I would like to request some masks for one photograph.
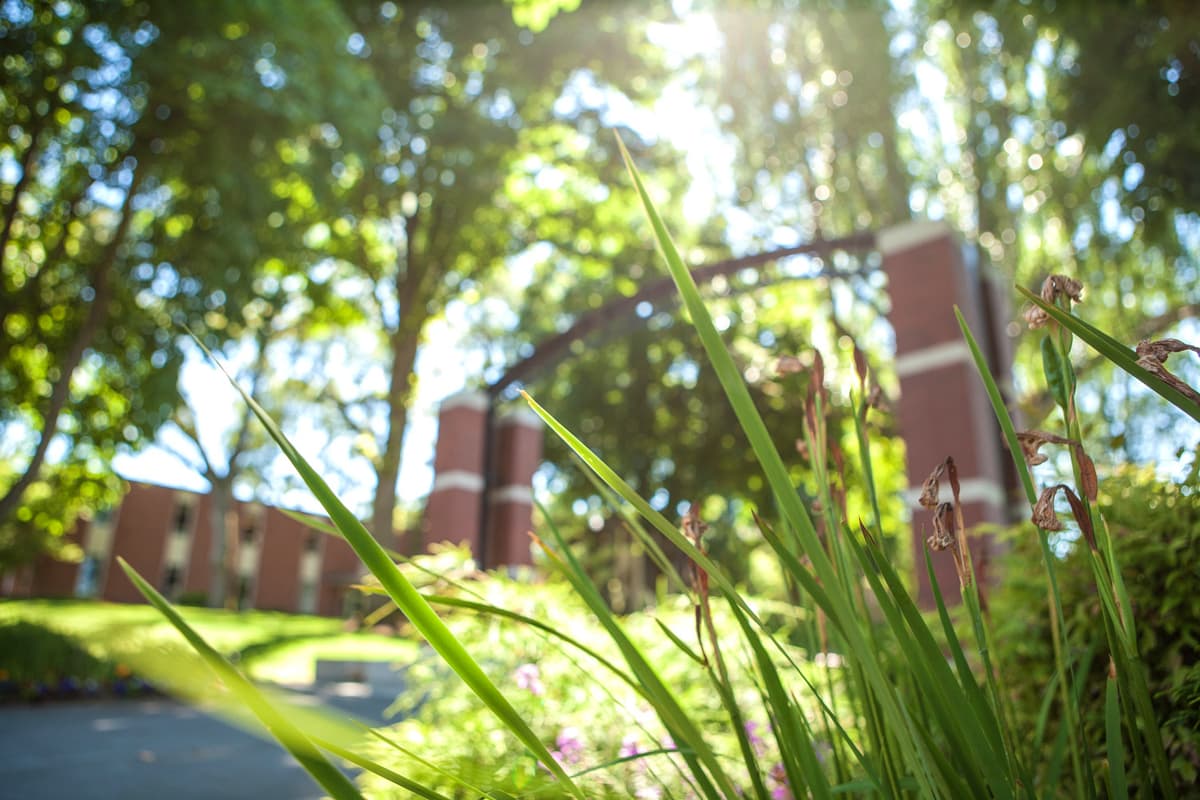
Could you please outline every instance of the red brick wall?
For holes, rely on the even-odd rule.
[[[213,504],[209,495],[203,495],[198,498],[189,551],[189,560],[185,576],[184,591],[190,593],[203,593],[207,598],[212,574],[210,555],[212,536],[211,532],[212,508]]]
[[[173,523],[176,506],[174,489],[132,483],[129,491],[123,500],[114,533],[113,548],[107,568],[102,593],[103,599],[118,602],[143,602],[142,596],[128,579],[115,560],[120,555],[148,581],[157,587],[161,584],[166,537]]]
[[[317,613],[324,616],[341,616],[343,612],[343,602],[350,585],[358,582],[365,569],[354,552],[343,539],[325,535],[323,545]]]
[[[309,529],[274,508],[266,508],[264,512],[261,534],[261,546],[254,604],[255,608],[286,611],[297,611],[299,604],[299,579],[300,561],[304,545]]]
[[[963,487],[963,514],[968,528],[984,522],[1006,523],[1007,490],[997,424],[953,312],[957,304],[977,339],[988,348],[993,333],[985,323],[980,277],[964,265],[960,245],[945,224],[924,222],[905,225],[880,234],[880,244],[892,308],[889,316],[896,336],[896,370],[900,379],[899,428],[906,447],[906,462],[910,499],[915,500],[924,479],[948,456],[954,457]],[[932,529],[929,512],[914,505],[912,543],[920,603],[932,605],[932,594],[925,568],[925,538]],[[935,553],[933,559],[939,586],[949,603],[960,600],[959,584],[949,553]],[[970,535],[973,558],[981,579],[986,577],[987,562],[994,546],[989,536]],[[943,481],[943,500],[950,500],[949,486]]]
[[[33,569],[33,577],[30,592],[34,597],[73,597],[79,567],[78,563],[61,561],[42,554],[36,560]],[[89,522],[80,518],[72,532],[64,537],[64,544],[83,545]]]

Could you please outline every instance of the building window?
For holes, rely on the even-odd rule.
[[[174,530],[178,532],[186,532],[190,529],[192,509],[189,503],[180,503],[177,507],[175,517]]]
[[[181,580],[181,571],[179,567],[175,566],[170,566],[167,570],[163,582],[163,594],[169,598],[173,598],[177,595]]]
[[[238,609],[246,609],[251,607],[250,603],[251,589],[251,579],[247,577],[240,577],[238,585],[238,594],[237,605]]]
[[[242,528],[240,537],[241,543],[247,545],[254,544],[257,538],[258,534],[257,526],[255,522],[251,521]]]
[[[319,551],[320,539],[321,534],[317,532],[309,532],[306,537],[304,546],[305,552],[312,553],[316,553]]]
[[[76,597],[87,598],[95,597],[98,592],[100,565],[99,559],[95,555],[87,554],[81,564],[77,576],[75,591]]]
[[[299,600],[299,612],[305,614],[315,614],[317,609],[317,583],[310,581],[305,581],[301,586]]]

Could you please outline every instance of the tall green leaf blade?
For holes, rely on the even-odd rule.
[[[812,521],[793,486],[788,472],[733,360],[716,329],[690,272],[683,262],[626,149],[618,136],[618,144],[664,259],[716,375],[761,467],[784,518],[796,533],[822,584],[830,588],[840,585],[840,578],[822,545]],[[831,603],[830,618],[844,633],[847,647],[863,669],[880,700],[883,713],[905,755],[906,763],[913,768],[923,791],[931,795],[936,793],[929,758],[919,748],[913,721],[879,661],[879,656],[866,639],[855,616],[852,599],[836,591],[827,593]]]
[[[1018,291],[1028,299],[1106,358],[1194,419],[1200,422],[1200,405],[1139,365],[1134,351],[1122,343],[1076,316],[1066,312],[1023,287],[1018,287]]]
[[[253,684],[237,670],[184,620],[171,604],[122,558],[118,557],[118,564],[138,590],[180,633],[239,701],[251,710],[267,729],[324,790],[328,791],[336,800],[353,800],[361,796],[354,784],[326,758],[308,737],[272,706]]]
[[[267,412],[226,372],[226,376],[288,459],[362,562],[375,576],[387,593],[423,637],[492,712],[551,772],[573,796],[586,800],[586,796],[554,758],[548,749],[458,640],[355,515],[348,510],[328,485],[295,448]],[[213,358],[213,362],[225,372],[223,366]]]
[[[1110,797],[1116,800],[1122,800],[1128,796],[1124,764],[1124,748],[1121,735],[1120,710],[1117,682],[1110,677],[1106,682],[1105,703],[1105,722],[1107,755],[1109,763],[1109,775]]]

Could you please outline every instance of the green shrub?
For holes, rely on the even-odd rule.
[[[1111,530],[1133,608],[1141,657],[1146,670],[1156,718],[1161,721],[1172,773],[1178,786],[1194,785],[1200,772],[1200,562],[1200,473],[1194,468],[1181,485],[1158,479],[1151,470],[1123,467],[1101,480],[1099,503]],[[1045,606],[1046,592],[1040,550],[1029,524],[1008,533],[1011,546],[1000,568],[1001,580],[992,595],[992,616],[997,634],[998,662],[1002,665],[1022,728],[1033,730],[1054,667],[1049,617],[1029,611]],[[1093,653],[1080,705],[1087,746],[1098,759],[1104,756],[1103,699],[1108,668],[1103,627],[1099,623],[1100,605],[1082,541],[1060,545],[1069,549],[1056,572],[1066,618],[1070,653],[1077,660]]]
[[[542,631],[514,620],[452,607],[442,617],[457,638],[473,644],[473,655],[527,721],[546,734],[547,744],[575,772],[672,745],[650,705],[630,686],[594,659]],[[465,788],[464,781],[495,797],[497,792],[551,799],[567,796],[551,777],[441,660],[429,652],[405,667],[405,683],[412,688],[399,697],[388,712],[403,718],[383,734],[420,757],[406,757],[390,743],[380,740],[368,749],[370,757],[429,788],[463,800],[480,796]],[[715,749],[736,760],[738,746],[717,695],[699,663],[683,653],[659,625],[667,626],[682,641],[695,642],[695,614],[686,596],[676,596],[654,611],[633,613],[622,618],[626,630],[710,736]],[[562,581],[526,582],[496,574],[432,586],[437,596],[479,602],[543,622],[618,664],[621,654],[572,588]],[[586,784],[590,797],[659,797],[661,790],[683,797],[688,787],[679,758],[665,753],[634,760],[599,771]],[[455,574],[445,552],[415,559],[416,568],[403,568],[419,587],[428,573]],[[771,764],[777,760],[765,716],[747,719],[756,746]],[[360,781],[372,797],[409,797],[408,793],[367,772]],[[714,610],[721,637],[735,654],[735,625],[719,604]],[[747,709],[759,703],[749,672],[740,671],[736,692]],[[827,685],[825,670],[805,662],[812,681]]]

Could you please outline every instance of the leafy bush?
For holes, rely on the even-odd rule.
[[[1134,612],[1140,655],[1146,670],[1156,718],[1160,721],[1173,777],[1178,786],[1194,785],[1200,773],[1200,573],[1195,558],[1200,549],[1200,472],[1194,467],[1182,484],[1157,479],[1152,470],[1121,467],[1101,482],[1100,507],[1110,526]],[[996,624],[998,656],[1023,729],[1034,730],[1042,702],[1054,671],[1052,633],[1048,616],[1030,613],[1030,609],[1045,605],[1046,583],[1039,575],[1041,554],[1028,524],[1008,534],[1011,546],[1000,571],[1003,577],[992,596],[992,617]],[[1104,748],[1103,698],[1108,667],[1099,601],[1082,542],[1073,542],[1058,568],[1058,585],[1067,619],[1069,651],[1077,661],[1092,653],[1080,705],[1085,736],[1090,751],[1102,759]]]
[[[605,766],[587,786],[590,797],[659,797],[664,790],[680,797],[689,786],[678,757],[667,753],[634,757],[673,746],[648,702],[616,673],[545,630],[476,610],[450,607],[442,617],[456,637],[471,644],[481,665],[526,721],[545,733],[551,751],[574,771]],[[497,792],[552,798],[567,796],[548,772],[475,697],[444,663],[429,653],[406,668],[406,684],[413,686],[388,711],[403,718],[368,750],[370,757],[429,788],[463,800]],[[561,581],[532,583],[513,580],[501,574],[425,586],[421,576],[454,574],[446,553],[418,559],[404,571],[432,597],[471,602],[536,619],[617,664],[621,656],[599,623],[569,585]],[[663,626],[681,641],[695,641],[695,614],[686,596],[676,596],[663,608],[622,618],[627,631],[688,709],[703,724],[715,747],[726,756],[737,758],[737,738],[728,730],[720,700],[699,662],[674,642]],[[745,720],[763,758],[777,761],[765,716]],[[373,797],[408,797],[407,793],[368,773],[362,783]],[[735,692],[748,708],[758,702],[748,671],[741,671]],[[732,618],[717,608],[717,625],[730,650],[737,635]],[[828,683],[825,669],[806,664],[812,682]],[[413,757],[399,754],[394,743],[414,753]]]
[[[458,639],[473,643],[481,665],[526,719],[546,735],[548,748],[573,770],[586,770],[673,745],[644,697],[599,661],[540,629],[471,609],[451,608],[442,617]],[[413,687],[389,709],[403,719],[383,735],[420,757],[405,757],[382,739],[370,749],[372,757],[425,786],[456,798],[478,798],[480,792],[522,795],[538,790],[540,798],[566,797],[548,772],[437,658],[428,654],[406,667],[406,684]],[[717,748],[728,757],[737,757],[737,738],[722,728],[721,704],[698,661],[684,653],[660,625],[668,627],[680,640],[695,640],[695,616],[686,597],[679,596],[653,613],[634,613],[623,619],[626,629],[690,711],[704,724]],[[445,586],[435,597],[479,603],[538,620],[616,663],[621,656],[594,617],[568,585],[562,582],[522,583],[499,574]],[[663,789],[677,796],[686,791],[678,757],[661,753],[629,760],[596,773],[596,780],[588,783],[589,796],[653,798]],[[363,783],[373,796],[409,796],[370,774]],[[766,758],[767,717],[747,721]],[[737,692],[750,706],[756,693],[747,673],[741,673]],[[726,638],[733,638],[732,620],[721,613],[719,625]]]

